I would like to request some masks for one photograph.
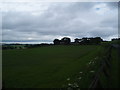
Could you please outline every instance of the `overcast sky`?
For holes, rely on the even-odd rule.
[[[98,36],[103,38],[105,40],[110,40],[111,38],[118,37],[118,3],[112,2],[103,2],[105,3],[99,2],[50,2],[4,2],[2,5],[2,32],[3,40],[37,40],[48,41],[52,42],[55,38],[61,39],[62,37],[67,36],[71,38],[72,40],[76,38],[89,37],[94,37]]]

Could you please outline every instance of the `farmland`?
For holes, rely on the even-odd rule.
[[[40,47],[28,49],[19,49],[7,50],[3,50],[3,61],[2,59],[3,65],[3,84],[5,88],[62,88],[70,86],[84,88],[88,88],[92,81],[95,74],[100,66],[100,63],[102,59],[102,56],[105,55],[105,48],[100,45],[80,45],[76,46],[72,45],[58,45],[54,46]]]

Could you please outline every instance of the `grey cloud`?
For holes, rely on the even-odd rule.
[[[13,39],[13,40],[17,38],[22,39],[26,39],[30,37],[34,39],[41,39],[46,40],[50,39],[52,42],[52,39],[58,36],[68,36],[75,37],[94,36],[99,36],[103,37],[110,36],[113,34],[116,34],[116,31],[113,33],[114,29],[116,29],[117,25],[116,19],[113,18],[117,17],[116,13],[114,16],[114,14],[107,17],[101,16],[95,13],[92,9],[94,6],[95,5],[100,3],[82,3],[75,2],[73,3],[51,3],[51,4],[48,9],[44,11],[41,15],[32,15],[32,12],[16,12],[18,11],[13,12],[9,11],[7,12],[3,12],[3,24],[2,29],[3,27],[3,39]],[[115,3],[107,3],[107,6],[113,10],[114,10],[112,6],[117,4]],[[4,31],[6,30],[11,30],[9,31]]]
[[[100,22],[100,26],[103,27],[107,27],[118,28],[118,19],[116,18],[108,18],[110,19],[103,20]],[[113,22],[114,22],[114,23],[113,24]]]
[[[109,7],[111,9],[118,9],[118,2],[110,2],[106,3]]]

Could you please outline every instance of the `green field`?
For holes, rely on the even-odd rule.
[[[99,45],[84,45],[74,46],[70,45],[66,46],[58,45],[59,46],[54,46],[40,47],[28,49],[22,49],[16,50],[18,49],[10,50],[3,50],[3,56],[2,54],[3,60],[2,58],[3,66],[3,79],[4,87],[9,88],[58,88],[67,87],[71,85],[82,88],[86,88],[89,87],[90,84],[93,79],[94,74],[97,72],[101,59],[101,58],[105,51],[103,47]]]

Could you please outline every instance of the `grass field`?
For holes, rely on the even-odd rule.
[[[99,66],[99,63],[101,59],[101,57],[104,51],[103,47],[102,47],[98,45],[88,45],[74,46],[70,45],[72,46],[54,46],[42,47],[27,49],[22,49],[16,50],[18,49],[10,50],[3,50],[3,56],[2,54],[3,60],[2,58],[3,66],[3,79],[4,87],[9,88],[58,88],[67,87],[71,85],[82,88],[86,88],[89,87],[90,84],[92,79],[93,79],[94,74],[97,70]]]
[[[112,83],[110,83],[110,87],[114,88],[112,87],[116,88],[120,88],[120,69],[119,71],[120,67],[119,64],[120,66],[120,59],[119,55],[120,51],[119,49],[113,48],[112,51],[112,56],[111,60],[112,58],[111,62],[112,64],[111,69],[112,69],[110,73],[111,75],[110,81],[112,81]]]
[[[103,88],[120,88],[120,73],[119,66],[120,68],[119,64],[120,65],[119,57],[120,49],[118,48],[113,47],[111,50],[111,56],[109,64],[110,64],[110,68],[109,66],[106,70],[109,74],[109,75],[107,78],[103,72],[100,72],[100,79],[102,87]]]

